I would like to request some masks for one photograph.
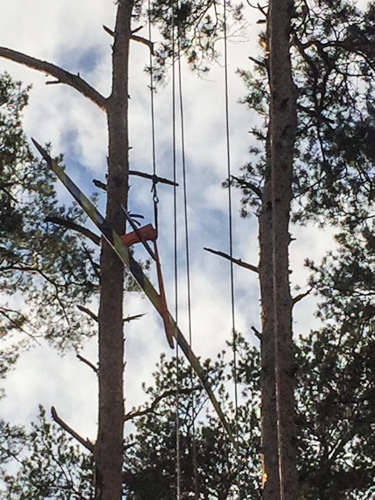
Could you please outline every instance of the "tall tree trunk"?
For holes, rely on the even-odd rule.
[[[262,396],[262,442],[263,464],[263,497],[268,500],[279,500],[280,496],[279,465],[278,446],[275,366],[274,308],[273,303],[273,288],[274,284],[273,261],[272,218],[272,199],[270,142],[268,133],[267,146],[267,169],[265,185],[262,200],[262,206],[259,218],[259,240],[260,250],[259,273],[262,308],[261,360],[262,364],[261,380]]]
[[[298,479],[296,467],[295,412],[294,393],[294,359],[292,333],[292,305],[289,280],[289,226],[292,192],[293,163],[296,123],[296,110],[295,95],[290,56],[290,39],[291,19],[294,4],[293,0],[270,0],[268,23],[270,58],[269,74],[271,101],[270,107],[269,142],[267,154],[269,170],[265,185],[262,209],[260,215],[260,245],[261,249],[260,272],[263,322],[262,349],[262,372],[263,444],[265,476],[264,500],[296,500],[298,496]]]
[[[123,265],[117,256],[107,243],[103,243],[101,258],[101,290],[99,316],[99,411],[98,434],[95,450],[96,486],[95,496],[96,500],[122,500],[122,491],[123,440],[124,408],[123,377],[124,367],[123,310]],[[120,205],[127,206],[129,161],[128,160],[128,73],[129,43],[131,35],[131,16],[133,5],[133,0],[120,0],[118,3],[113,50],[113,69],[112,92],[108,100],[108,119],[109,141],[106,217],[118,234],[123,234],[125,229],[124,218]]]

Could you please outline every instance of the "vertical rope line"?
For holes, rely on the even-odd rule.
[[[155,123],[154,88],[153,63],[151,49],[150,51],[149,59],[150,73],[150,94],[151,116],[151,124],[152,146],[152,154],[153,174],[155,177],[156,173],[156,158]],[[149,40],[152,41],[151,13],[151,9],[150,0],[148,0],[148,18],[149,36]]]
[[[172,21],[171,25],[172,59],[172,152],[173,174],[174,187],[173,188],[173,228],[174,236],[174,289],[175,313],[176,323],[178,323],[178,301],[179,297],[178,292],[178,240],[177,199],[177,194],[176,141],[176,92],[175,57],[175,34],[174,17],[175,13],[174,8],[174,0],[171,0],[171,11]],[[176,341],[175,355],[176,359],[176,401],[175,416],[176,438],[176,499],[180,500],[181,496],[181,455],[180,426],[179,411],[180,403],[179,384],[178,382],[180,369],[179,356],[179,347]]]
[[[189,237],[188,212],[187,181],[186,165],[185,144],[184,110],[182,80],[181,57],[178,57],[178,85],[179,99],[181,130],[181,142],[182,164],[183,186],[184,221],[185,233],[185,249],[186,267],[187,289],[188,330],[189,343],[192,348],[193,337],[192,332],[191,294],[190,250]],[[195,410],[195,398],[193,390],[192,392],[192,448],[193,458],[194,480],[195,498],[198,500],[199,496],[197,457],[196,443]],[[190,367],[190,385],[192,389],[194,384],[192,370]],[[178,34],[177,42],[179,55],[180,55],[180,39]]]
[[[229,255],[233,259],[233,219],[232,200],[231,173],[230,129],[229,106],[229,93],[228,70],[228,45],[227,22],[227,0],[224,0],[224,81],[225,103],[225,122],[226,144],[227,174],[229,183],[228,190],[228,225],[229,247]],[[232,259],[230,262],[230,287],[231,309],[232,331],[233,353],[234,398],[235,418],[234,426],[235,442],[237,457],[237,486],[239,489],[239,498],[241,498],[239,475],[240,466],[238,452],[238,426],[237,422],[238,414],[238,395],[237,372],[237,341],[235,309],[234,271],[234,265]]]

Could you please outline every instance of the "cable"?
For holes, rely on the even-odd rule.
[[[185,233],[185,248],[186,268],[187,290],[188,331],[189,335],[189,345],[192,347],[193,338],[192,333],[191,278],[190,265],[190,252],[189,235],[188,212],[187,181],[185,145],[184,109],[182,80],[181,57],[178,58],[179,95],[181,130],[181,146],[182,164],[183,186],[184,221]],[[192,393],[192,444],[194,479],[195,499],[199,498],[198,472],[197,461],[196,438],[195,415],[195,398],[193,390]],[[191,369],[190,383],[192,389],[194,384],[192,371]],[[180,53],[180,40],[178,35],[178,50]]]
[[[233,221],[232,198],[232,189],[230,181],[231,177],[230,131],[229,106],[228,60],[228,46],[227,23],[227,0],[224,0],[224,81],[225,103],[225,120],[226,142],[227,176],[229,181],[228,192],[228,228],[230,264],[230,288],[231,308],[232,330],[233,354],[234,397],[235,419],[234,430],[237,459],[237,486],[239,490],[239,497],[241,500],[241,493],[239,477],[239,471],[240,469],[238,451],[238,427],[237,423],[238,415],[238,395],[237,372],[237,338],[236,327],[235,304],[234,270],[233,255]]]
[[[176,86],[175,63],[175,49],[174,0],[171,0],[171,13],[172,17],[171,30],[172,56],[172,152],[173,174],[174,187],[173,190],[173,223],[174,245],[174,285],[175,315],[176,323],[178,323],[179,310],[178,307],[179,298],[178,291],[178,256],[177,247],[178,243],[177,239],[178,235],[177,206],[177,172],[176,149]],[[176,440],[176,499],[180,500],[181,496],[181,451],[179,410],[180,406],[179,381],[180,366],[179,355],[179,347],[177,342],[175,351],[176,363],[176,393],[175,416]]]

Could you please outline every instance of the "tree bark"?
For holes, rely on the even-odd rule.
[[[279,462],[278,449],[277,420],[276,394],[275,363],[274,308],[273,301],[273,251],[272,228],[272,200],[270,144],[267,139],[267,170],[264,190],[262,200],[262,206],[259,216],[259,239],[260,251],[259,272],[262,312],[261,361],[262,366],[261,373],[262,433],[263,475],[263,498],[267,500],[279,500],[280,494]]]
[[[96,475],[95,500],[121,500],[122,492],[124,404],[123,383],[124,361],[123,316],[123,264],[107,243],[103,242],[101,257],[101,290],[99,314],[99,403],[98,434],[95,449],[95,469]],[[133,5],[133,0],[120,0],[118,3],[113,50],[113,67],[112,92],[107,102],[109,141],[106,217],[119,235],[125,233],[125,221],[120,205],[127,206],[129,165],[128,156],[128,72],[129,44],[131,36],[131,16]]]
[[[263,331],[261,351],[262,355],[262,434],[264,461],[264,484],[263,499],[268,500],[296,500],[298,496],[298,479],[296,465],[295,415],[294,388],[294,358],[292,332],[292,303],[289,280],[289,226],[292,192],[293,163],[296,123],[296,100],[289,49],[290,41],[291,18],[294,4],[293,0],[271,0],[268,16],[269,66],[270,100],[270,118],[267,148],[267,172],[259,221],[260,261],[259,269],[261,290]]]
[[[296,500],[298,496],[298,479],[296,465],[296,446],[294,382],[294,354],[292,334],[292,303],[289,280],[289,245],[290,241],[289,226],[292,195],[293,164],[296,127],[296,94],[292,76],[290,53],[290,42],[291,20],[294,4],[294,0],[271,0],[269,14],[270,64],[270,86],[271,100],[270,117],[271,184],[272,194],[272,242],[274,322],[276,403],[280,486],[280,500]]]

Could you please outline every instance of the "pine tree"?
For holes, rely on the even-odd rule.
[[[8,368],[15,362],[21,350],[33,345],[41,336],[60,348],[79,347],[83,337],[92,335],[93,331],[86,319],[77,308],[77,304],[84,305],[97,292],[98,280],[90,261],[93,252],[80,233],[71,234],[67,227],[54,225],[50,220],[60,220],[81,228],[86,218],[73,206],[68,208],[58,205],[52,174],[32,154],[21,126],[23,110],[28,101],[28,89],[13,81],[9,75],[3,73],[0,77],[0,192],[1,237],[0,254],[0,289],[2,296],[2,303],[0,307],[0,337],[4,342],[1,351],[1,367],[0,376],[4,377]],[[26,307],[12,306],[11,297],[17,294],[22,300]],[[28,313],[26,305],[33,309]]]

